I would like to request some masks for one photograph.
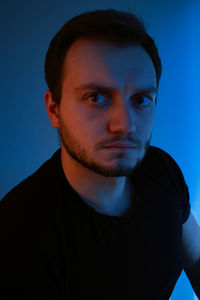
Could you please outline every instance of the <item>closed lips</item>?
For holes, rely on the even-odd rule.
[[[137,147],[131,144],[123,143],[112,143],[114,144],[110,144],[104,147],[109,148],[113,147],[120,148],[135,148]]]

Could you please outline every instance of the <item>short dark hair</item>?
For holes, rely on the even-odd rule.
[[[48,87],[52,94],[52,98],[59,106],[61,98],[62,80],[63,62],[67,52],[73,42],[79,38],[87,37],[97,39],[102,39],[113,43],[118,46],[124,46],[136,43],[141,45],[147,52],[150,56],[153,62],[155,68],[158,87],[161,75],[161,68],[162,70],[161,62],[158,51],[153,39],[148,34],[145,29],[143,22],[131,12],[118,11],[114,9],[109,9],[107,10],[97,10],[83,13],[70,19],[70,20],[66,22],[53,38],[50,43],[45,59],[45,77]]]

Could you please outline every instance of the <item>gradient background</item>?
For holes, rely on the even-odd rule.
[[[158,47],[163,66],[163,70],[158,97],[158,102],[151,145],[160,147],[168,152],[179,164],[189,188],[192,211],[200,224],[200,116],[200,94],[199,90],[200,84],[199,76],[200,66],[200,0],[130,0],[108,0],[100,1],[95,4],[93,0],[54,1],[50,0],[20,1],[8,0],[0,5],[0,37],[1,41],[0,52],[1,63],[0,74],[1,96],[1,110],[0,127],[1,131],[0,190],[0,199],[14,186],[38,169],[59,147],[56,130],[52,128],[46,112],[44,101],[44,94],[47,88],[44,78],[44,59],[50,41],[63,24],[72,17],[88,10],[112,8],[126,10],[130,8],[144,21],[147,31],[155,40]],[[186,276],[183,272],[176,286],[171,298],[175,300],[185,300],[196,299]]]

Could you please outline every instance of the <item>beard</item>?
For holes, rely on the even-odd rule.
[[[62,144],[69,156],[81,165],[89,170],[106,177],[115,177],[128,176],[133,174],[137,169],[143,160],[149,148],[151,137],[143,144],[137,140],[136,144],[140,145],[140,149],[141,155],[134,163],[125,164],[123,161],[123,153],[118,155],[118,162],[115,166],[111,166],[103,164],[104,163],[99,162],[88,155],[88,152],[66,128],[63,123],[60,118],[60,127],[58,130],[58,135],[60,147]],[[112,142],[116,141],[120,141],[122,136],[120,136],[113,138]],[[129,141],[134,141],[130,139],[129,137]]]

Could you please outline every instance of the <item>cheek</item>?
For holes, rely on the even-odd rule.
[[[83,116],[83,114],[76,109],[77,108],[72,105],[70,105],[66,103],[65,102],[62,106],[61,111],[61,118],[64,125],[67,128],[71,131],[77,131],[77,128],[81,129],[84,123]]]
[[[69,112],[66,114],[62,113],[62,126],[64,127],[65,131],[69,133],[71,137],[77,140],[81,143],[90,145],[91,144],[101,136],[103,131],[100,120],[97,118],[92,120],[86,117],[84,114],[71,112],[67,111]]]
[[[140,136],[145,138],[149,138],[150,134],[151,136],[153,126],[154,114],[152,113],[153,114],[143,115],[139,117],[141,118],[138,118],[137,127],[137,131]]]

